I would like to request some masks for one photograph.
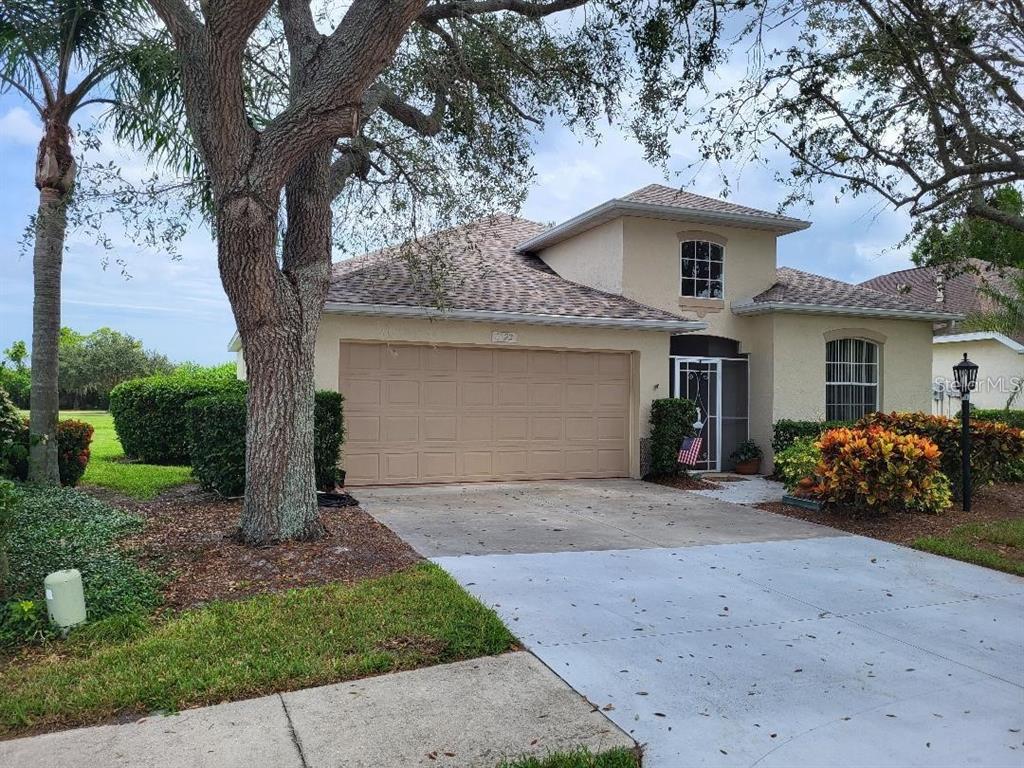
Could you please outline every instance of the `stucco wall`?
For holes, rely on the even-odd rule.
[[[560,275],[566,279],[612,293],[621,294],[623,286],[623,228],[622,219],[617,219],[593,228],[544,250],[539,256]]]
[[[979,408],[1003,408],[1012,390],[1013,384],[1024,376],[1024,356],[994,340],[933,344],[932,367],[933,380],[953,381],[953,366],[962,359],[964,353],[968,354],[970,360],[979,366],[978,388],[972,395],[972,403]],[[958,398],[944,403],[947,411],[951,406],[956,412],[961,406]],[[1023,400],[1016,408],[1024,406]]]
[[[932,330],[930,322],[788,314],[774,314],[774,346],[775,354],[773,419],[822,419],[825,415],[825,346],[828,337],[837,336],[870,338],[880,342],[881,368],[880,409],[888,411],[931,411]]]
[[[653,399],[668,396],[668,373],[669,333],[628,331],[610,329],[479,323],[475,322],[346,316],[325,314],[322,320],[316,344],[315,381],[317,389],[337,389],[339,378],[339,354],[341,341],[367,341],[496,346],[492,339],[493,332],[512,332],[518,336],[514,347],[632,351],[632,392],[630,436],[630,473],[637,478],[640,472],[639,439],[648,434],[650,404]]]
[[[764,231],[626,216],[623,220],[623,295],[648,305],[708,323],[707,334],[735,339],[745,343],[753,332],[751,320],[731,314],[731,302],[746,300],[770,287],[776,279],[776,234]],[[706,232],[724,241],[724,301],[705,301],[705,307],[696,309],[680,304],[680,239]]]

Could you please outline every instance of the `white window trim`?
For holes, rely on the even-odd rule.
[[[882,353],[883,345],[874,339],[852,336],[845,336],[826,340],[825,353],[825,415],[828,420],[838,419],[847,420],[842,416],[829,415],[828,387],[833,386],[837,387],[848,386],[874,389],[874,407],[876,412],[882,409],[881,392]],[[843,341],[858,341],[866,345],[870,345],[875,348],[874,363],[855,361],[829,360],[829,346]],[[869,366],[875,369],[874,381],[829,381],[829,365],[857,365],[865,368]],[[854,403],[832,403],[832,407],[852,407]]]
[[[726,293],[725,266],[726,250],[726,244],[720,240],[697,236],[689,236],[684,239],[680,239],[678,257],[678,278],[677,283],[680,299],[714,302],[720,302],[724,300]],[[684,278],[683,271],[684,256],[682,252],[684,247],[687,243],[694,243],[696,252],[696,243],[707,243],[709,247],[713,245],[720,247],[722,251],[721,272],[719,281],[721,288],[721,295],[717,297],[706,297],[684,294],[682,290],[683,280],[692,278]],[[694,261],[698,261],[695,256]],[[708,263],[712,263],[709,258]]]

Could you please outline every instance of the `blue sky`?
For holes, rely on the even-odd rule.
[[[126,239],[114,220],[110,231],[131,276],[127,280],[116,266],[103,267],[108,255],[85,233],[71,232],[64,266],[62,323],[84,333],[105,325],[130,334],[173,359],[212,363],[230,358],[225,348],[234,328],[229,306],[220,286],[213,243],[205,230],[197,226],[183,241],[180,260],[138,248]],[[720,190],[717,172],[712,168],[693,179],[687,175],[665,181],[661,171],[646,164],[638,146],[611,128],[598,146],[582,142],[556,125],[536,137],[535,167],[538,176],[521,214],[542,221],[563,220],[603,201],[652,182],[684,185],[692,191],[718,197]],[[909,227],[906,214],[881,208],[877,200],[867,196],[835,202],[835,190],[824,185],[815,192],[816,205],[788,210],[788,214],[814,221],[811,229],[779,239],[779,263],[851,282],[911,265],[907,253],[896,248]],[[31,253],[21,254],[18,242],[37,201],[31,173],[40,128],[14,95],[0,96],[0,240],[3,269],[0,285],[0,348],[31,336]],[[731,170],[732,201],[773,211],[786,194],[773,180],[771,162],[768,167],[752,166]],[[675,144],[671,169],[682,171],[691,160],[692,144],[682,139]],[[111,158],[130,167],[139,166],[138,157],[127,152],[111,150]]]

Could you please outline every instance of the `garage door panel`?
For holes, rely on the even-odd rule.
[[[429,442],[440,441],[456,440],[458,436],[458,417],[454,415],[441,415],[437,416],[421,416],[421,433],[424,440]]]
[[[346,424],[347,432],[346,441],[349,443],[372,442],[378,442],[380,439],[380,417],[376,416],[360,416],[346,415]]]
[[[345,451],[346,478],[351,485],[510,479],[628,476],[630,377],[629,354],[517,349],[343,343],[341,351],[340,387],[346,398],[347,441]]]
[[[480,407],[485,406],[490,407],[494,405],[494,391],[495,383],[490,381],[484,382],[473,381],[463,382],[461,393],[463,407]]]
[[[418,406],[420,402],[420,385],[419,381],[395,380],[387,380],[383,382],[384,402],[381,404],[387,407]]]
[[[474,415],[465,415],[459,416],[459,440],[466,442],[491,441],[494,439],[493,428],[493,418],[490,414],[476,416]]]
[[[381,419],[381,441],[388,443],[395,443],[418,442],[420,438],[419,423],[419,417],[415,414],[406,416],[386,416]]]

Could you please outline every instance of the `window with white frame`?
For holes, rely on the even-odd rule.
[[[703,240],[687,240],[681,243],[681,296],[686,297],[721,299],[724,295],[723,269],[724,251],[723,245]]]
[[[854,420],[879,409],[878,383],[879,379],[879,349],[876,343],[864,339],[852,338],[841,338],[826,343],[826,420]]]

